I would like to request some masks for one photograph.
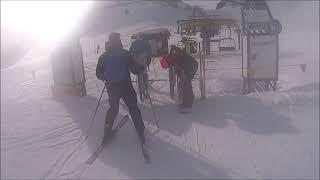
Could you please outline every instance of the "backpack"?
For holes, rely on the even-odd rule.
[[[147,40],[139,39],[135,39],[137,40],[133,41],[131,45],[129,50],[130,52],[134,58],[135,62],[143,66],[147,65],[148,66],[149,66],[151,61],[150,52],[150,46],[148,41]]]
[[[178,64],[184,69],[186,74],[187,74],[190,79],[193,79],[196,72],[197,72],[198,68],[198,63],[193,57],[189,55],[184,51],[177,47],[173,46],[172,45],[170,52],[170,54],[175,56],[175,63]]]
[[[137,39],[133,41],[130,47],[129,51],[134,55],[141,54],[141,53],[150,52],[150,46],[148,40],[138,39]]]
[[[190,79],[193,79],[196,72],[197,72],[198,68],[198,62],[191,56],[187,55],[186,57],[185,55],[185,60],[187,61],[185,69],[187,71],[185,71],[187,75],[188,75]]]

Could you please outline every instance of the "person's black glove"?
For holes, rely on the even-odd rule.
[[[97,78],[102,81],[104,81],[103,77],[104,76],[100,74],[96,74]]]

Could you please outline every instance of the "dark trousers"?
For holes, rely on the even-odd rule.
[[[107,91],[109,100],[109,104],[110,106],[107,112],[105,120],[106,125],[112,127],[113,124],[119,111],[119,104],[121,97],[127,106],[129,110],[130,115],[134,123],[134,125],[137,131],[139,136],[143,136],[143,132],[145,127],[143,122],[141,113],[137,105],[137,96],[131,82],[126,83],[118,84],[107,83]]]
[[[186,75],[181,73],[181,74],[178,75],[179,80],[178,81],[178,88],[179,96],[182,100],[182,104],[180,104],[184,107],[188,107],[188,108],[192,107],[194,99],[194,95],[192,87],[192,83],[191,78],[187,77]]]
[[[146,92],[148,88],[148,77],[147,66],[145,66],[145,70],[143,72],[138,74],[137,76],[140,94],[141,97],[143,95],[144,98],[147,98],[147,92]]]

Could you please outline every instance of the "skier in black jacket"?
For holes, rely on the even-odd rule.
[[[179,109],[182,111],[191,108],[194,100],[194,95],[192,87],[192,82],[191,82],[198,68],[198,64],[196,60],[192,57],[187,54],[186,52],[175,46],[171,46],[170,53],[162,58],[161,57],[160,63],[162,67],[166,69],[167,68],[173,65],[174,69],[174,70],[177,75],[179,79],[178,84],[178,91],[179,97],[182,101],[182,103],[178,105]]]
[[[133,87],[130,76],[130,71],[134,74],[138,74],[144,70],[144,68],[138,64],[135,63],[129,51],[125,50],[122,45],[120,38],[120,33],[116,33],[112,32],[109,36],[109,46],[105,48],[105,51],[99,58],[96,70],[96,75],[98,79],[105,81],[110,105],[105,118],[104,141],[105,142],[111,137],[112,131],[112,127],[119,110],[119,102],[121,97],[129,109],[129,112],[140,139],[143,144],[145,142],[144,133],[145,126],[143,122],[141,113],[137,105],[137,100],[136,93]]]

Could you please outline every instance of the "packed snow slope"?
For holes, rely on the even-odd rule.
[[[241,75],[241,58],[239,50],[223,53],[220,62],[216,54],[208,57],[208,67],[218,69],[207,73],[207,100],[200,101],[198,77],[193,80],[193,87],[196,97],[192,112],[188,114],[177,113],[175,102],[169,96],[169,83],[160,81],[151,83],[150,92],[161,130],[156,129],[153,116],[148,102],[138,102],[147,128],[147,145],[153,162],[148,165],[143,162],[138,139],[132,121],[128,122],[92,165],[84,163],[98,146],[103,134],[104,117],[108,106],[106,93],[98,110],[95,122],[87,140],[79,140],[88,127],[104,84],[95,78],[95,68],[99,54],[95,53],[96,45],[104,43],[110,31],[120,31],[126,49],[130,44],[130,35],[140,30],[161,27],[170,28],[172,33],[171,44],[176,44],[180,37],[175,34],[174,22],[181,17],[188,17],[190,11],[180,6],[174,7],[162,2],[132,3],[104,10],[110,19],[106,20],[97,18],[95,25],[89,27],[91,33],[81,40],[85,56],[86,82],[88,97],[53,97],[50,92],[52,81],[51,67],[49,59],[50,49],[35,48],[15,64],[1,69],[1,179],[124,179],[159,178],[232,179],[319,179],[319,17],[319,1],[271,2],[269,4],[274,17],[280,20],[284,28],[280,36],[280,65],[278,87],[276,92],[263,92],[241,95],[242,80]],[[156,57],[150,67],[149,73],[150,79],[168,79],[168,72],[160,67]],[[130,11],[129,16],[116,16],[118,21],[112,21],[110,12],[123,12],[126,6]],[[129,112],[122,101],[117,121]],[[301,71],[299,64],[307,64],[306,72]]]

